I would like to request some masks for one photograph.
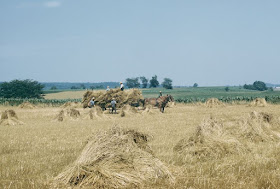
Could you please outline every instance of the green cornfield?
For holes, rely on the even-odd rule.
[[[28,102],[34,104],[34,105],[43,104],[50,106],[59,106],[67,102],[81,102],[81,99],[29,99],[11,98],[0,98],[0,105],[6,105],[17,106],[23,103],[24,102]]]

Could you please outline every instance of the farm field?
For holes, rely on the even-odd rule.
[[[44,98],[47,99],[59,99],[57,100],[64,99],[80,99],[84,96],[82,95],[87,91],[85,90],[81,90],[79,91],[66,91],[55,93],[50,93],[45,95]]]
[[[258,91],[241,89],[238,87],[230,87],[228,92],[225,91],[225,87],[202,87],[194,88],[190,87],[188,88],[174,88],[173,90],[169,90],[162,88],[158,88],[140,89],[144,97],[147,98],[158,97],[160,90],[165,95],[169,94],[173,96],[176,101],[183,102],[191,102],[196,100],[205,102],[209,98],[217,98],[223,100],[227,100],[228,97],[231,100],[242,100],[251,100],[258,97],[264,98],[268,98],[268,101],[275,103],[280,103],[280,91]],[[81,99],[86,90],[82,90],[80,91],[66,91],[55,93],[46,94],[44,99]],[[105,90],[100,90],[103,91]]]
[[[280,150],[279,139],[280,126],[279,121],[280,105],[269,105],[265,107],[250,107],[246,104],[218,106],[212,109],[200,104],[178,104],[174,107],[166,108],[164,115],[155,109],[153,114],[141,114],[140,112],[122,117],[118,114],[109,114],[102,118],[90,120],[82,118],[91,110],[87,109],[77,108],[81,115],[78,119],[59,122],[54,120],[62,108],[58,107],[45,107],[29,109],[7,106],[0,106],[0,113],[9,108],[15,111],[23,125],[0,125],[0,188],[50,188],[50,182],[70,164],[74,162],[81,153],[86,144],[88,139],[99,131],[105,131],[115,126],[128,129],[133,129],[151,136],[152,140],[148,144],[156,157],[164,163],[174,177],[174,183],[163,179],[153,183],[142,183],[141,188],[276,188],[280,188]],[[255,120],[252,116],[253,111],[258,113],[265,112],[267,117]],[[195,138],[199,136],[205,136],[197,140]],[[216,133],[212,128],[217,129]]]

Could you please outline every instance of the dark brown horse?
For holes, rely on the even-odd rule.
[[[165,107],[166,106],[168,102],[173,101],[174,101],[174,98],[170,95],[166,95],[168,96],[161,96],[157,98],[149,98],[145,99],[145,105],[149,105],[147,104],[154,106],[154,107],[158,107],[163,114]]]

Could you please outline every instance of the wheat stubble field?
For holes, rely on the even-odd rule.
[[[143,114],[139,113],[129,114],[122,118],[119,114],[113,115],[109,114],[105,117],[91,120],[82,118],[91,110],[87,109],[75,108],[80,111],[81,116],[76,119],[70,119],[60,122],[54,120],[62,108],[54,107],[37,107],[33,109],[26,109],[17,107],[1,106],[0,113],[7,109],[13,109],[23,125],[0,125],[0,188],[50,188],[55,186],[50,184],[58,174],[62,172],[67,166],[75,161],[86,145],[89,138],[99,132],[104,131],[116,126],[121,128],[135,130],[148,135],[152,138],[148,143],[155,157],[162,161],[174,178],[172,182],[166,179],[140,183],[137,187],[144,188],[280,188],[280,141],[278,133],[280,129],[279,121],[280,105],[269,105],[265,107],[250,107],[245,104],[241,105],[228,104],[211,108],[197,104],[178,104],[173,107],[167,108],[165,114],[155,111],[151,114]]]

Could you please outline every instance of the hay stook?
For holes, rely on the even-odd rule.
[[[279,120],[277,119],[271,114],[263,112],[258,112],[254,111],[249,114],[249,115],[239,122],[240,128],[241,137],[252,142],[262,142],[275,141],[279,141],[280,137],[280,135],[278,131],[279,129],[280,123],[279,125]]]
[[[266,107],[267,105],[267,103],[265,99],[263,98],[257,98],[255,99],[251,102],[249,106],[256,107]]]
[[[13,110],[6,110],[1,114],[0,125],[20,125],[24,124],[24,123],[18,120],[18,117],[15,111]]]
[[[246,150],[239,141],[235,137],[231,136],[221,121],[214,118],[210,118],[203,121],[196,129],[195,133],[191,136],[180,140],[174,148],[173,147],[174,151],[184,156],[190,155],[199,159],[209,158],[218,159],[226,156],[232,154],[238,154],[242,153]]]
[[[64,108],[80,108],[82,106],[81,103],[77,102],[67,102],[65,103],[61,106],[59,107]]]
[[[159,109],[157,107],[156,109],[151,105],[148,105],[144,107],[146,108],[140,113],[143,115],[152,115],[156,114],[161,113]]]
[[[222,106],[225,106],[225,104],[216,98],[212,98],[208,99],[205,103],[206,107],[210,108]]]
[[[128,105],[124,105],[121,109],[121,115],[120,113],[121,117],[124,117],[128,115],[134,115],[138,113],[137,109],[135,107]]]
[[[23,103],[19,105],[19,108],[26,109],[32,109],[36,108],[36,106],[32,104],[31,103],[26,101],[27,102],[23,102]]]
[[[79,111],[73,108],[69,108],[61,110],[55,118],[54,120],[57,121],[61,122],[67,120],[78,120],[76,119],[80,118],[81,115]]]
[[[142,133],[132,130],[128,130],[117,127],[114,127],[106,132],[98,133],[91,138],[88,142],[81,154],[76,161],[56,177],[54,181],[55,185],[59,186],[102,188],[134,188],[143,184],[162,179],[172,182],[175,180],[166,166],[158,159],[154,156],[151,149],[147,143],[149,141],[150,137]]]
[[[103,117],[105,117],[104,113],[100,107],[98,106],[94,106],[96,107],[92,107],[89,111],[90,112],[87,112],[85,117],[83,118],[86,119],[92,120],[96,119],[99,119]]]

